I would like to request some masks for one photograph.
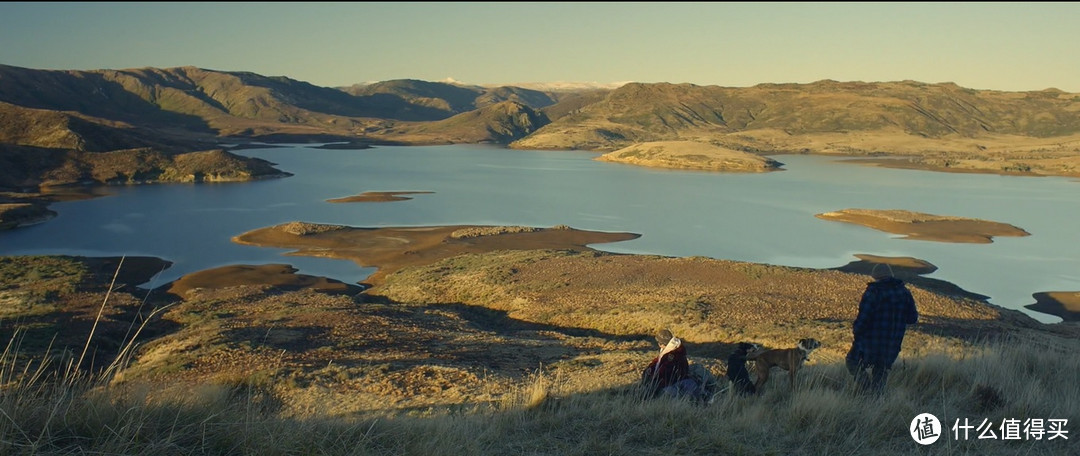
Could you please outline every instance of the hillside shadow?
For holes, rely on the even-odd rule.
[[[136,125],[151,125],[174,128],[180,126],[193,131],[210,134],[215,132],[203,118],[194,115],[165,110],[129,91],[120,83],[106,79],[103,74],[91,73],[82,73],[82,79],[62,93],[52,94],[39,98],[36,108],[47,109],[72,110],[93,116],[126,121]]]
[[[86,351],[81,364],[75,367],[84,372],[94,374],[102,371],[114,362],[125,346],[145,343],[178,330],[180,325],[171,321],[156,319],[138,330],[142,321],[153,309],[139,309],[133,306],[113,308],[118,312],[95,321],[83,312],[65,310],[18,318],[0,320],[0,334],[5,334],[3,343],[10,343],[16,356],[13,366],[21,366],[40,362],[46,359],[52,360],[50,369],[61,370],[78,358],[84,347]]]
[[[850,273],[858,274],[867,276],[867,282],[871,281],[870,277],[875,267],[888,265],[896,278],[924,289],[949,296],[973,299],[980,301],[987,302],[991,297],[968,291],[950,282],[923,276],[937,270],[937,267],[928,263],[920,267],[891,264],[881,261],[875,261],[867,259],[859,259],[842,266],[829,269]]]
[[[391,306],[399,311],[407,311],[422,314],[411,316],[412,320],[428,320],[424,334],[410,336],[403,349],[423,352],[439,346],[439,351],[428,356],[405,359],[387,357],[398,366],[413,366],[432,363],[456,367],[474,367],[520,373],[529,372],[542,365],[550,365],[559,361],[577,360],[587,366],[589,357],[605,354],[613,347],[639,357],[641,370],[646,367],[657,351],[654,334],[613,334],[595,329],[531,322],[513,318],[504,311],[458,303],[442,303],[419,306],[403,305],[387,298],[365,295],[366,302]],[[688,355],[692,363],[698,362],[711,366],[724,366],[727,358],[742,340],[704,343],[685,342]],[[481,335],[490,333],[491,339],[463,337],[454,328],[458,321]],[[370,340],[352,348],[364,350],[379,350],[382,343]],[[589,342],[585,344],[567,343],[572,339]]]
[[[1059,317],[1066,322],[1080,322],[1080,308],[1075,301],[1072,301],[1055,297],[1053,293],[1039,292],[1032,295],[1036,302],[1023,307],[1031,310]]]
[[[394,371],[424,366],[435,366],[478,371],[493,371],[508,376],[518,376],[542,366],[586,356],[603,354],[605,345],[646,341],[650,336],[617,335],[595,330],[528,322],[510,317],[506,312],[457,303],[442,303],[417,306],[400,304],[387,299],[368,300],[360,304],[359,315],[374,317],[381,322],[364,336],[334,340],[337,349],[362,354],[346,359],[335,359],[335,364],[354,367],[385,363]],[[587,344],[566,343],[568,339],[589,340]],[[248,337],[259,336],[255,333],[243,333]]]
[[[245,85],[267,88],[277,94],[285,94],[289,103],[298,108],[313,112],[348,117],[376,117],[386,119],[409,121],[422,121],[439,120],[450,117],[454,113],[439,109],[412,103],[400,96],[392,94],[354,95],[339,89],[315,86],[309,83],[282,77],[268,77],[245,73],[230,73],[242,80]]]

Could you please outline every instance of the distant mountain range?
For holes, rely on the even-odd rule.
[[[967,89],[951,84],[927,84],[911,81],[875,83],[823,81],[809,84],[765,84],[745,88],[659,83],[630,83],[611,88],[557,85],[503,86],[494,87],[404,79],[338,88],[321,87],[284,77],[269,77],[247,72],[216,71],[192,67],[81,71],[40,70],[0,65],[0,189],[101,180],[86,154],[113,153],[134,157],[134,151],[152,152],[166,159],[183,153],[219,149],[219,143],[275,139],[360,142],[370,144],[497,143],[519,148],[579,149],[609,151],[648,141],[700,141],[736,150],[763,154],[800,152],[868,154],[893,153],[932,155],[944,163],[992,153],[1027,153],[1028,169],[1041,169],[1040,158],[1080,155],[1080,95],[1058,91],[1006,92]],[[122,173],[109,181],[140,180]],[[86,172],[52,172],[54,166]],[[152,169],[142,175],[162,175]]]

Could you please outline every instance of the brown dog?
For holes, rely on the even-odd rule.
[[[755,361],[755,371],[757,375],[754,388],[758,394],[762,394],[762,386],[767,382],[770,371],[773,367],[779,367],[789,372],[791,387],[794,391],[797,371],[801,368],[802,364],[809,359],[809,354],[820,346],[820,342],[812,338],[800,339],[797,347],[789,349],[777,349],[762,351],[748,355],[746,359]]]

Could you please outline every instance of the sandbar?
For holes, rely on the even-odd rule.
[[[430,194],[435,193],[430,191],[374,191],[372,192],[366,192],[356,195],[346,197],[327,199],[326,202],[335,203],[370,202],[385,202],[411,200],[411,198],[399,195],[420,194]]]
[[[905,236],[903,239],[961,243],[991,243],[994,236],[1027,236],[1031,234],[1020,228],[1009,224],[978,219],[928,214],[903,210],[846,209],[814,215],[818,218],[856,224],[886,232]]]

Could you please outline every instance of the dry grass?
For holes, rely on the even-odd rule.
[[[1067,419],[1074,427],[1080,410],[1078,339],[1068,328],[1028,327],[1001,311],[961,299],[914,290],[926,323],[908,336],[884,398],[855,395],[841,359],[849,340],[851,306],[866,280],[860,275],[694,258],[668,258],[557,251],[498,251],[456,257],[391,275],[381,291],[395,300],[364,302],[349,296],[246,286],[192,292],[184,302],[158,307],[162,320],[174,322],[171,332],[159,334],[130,356],[132,343],[119,347],[113,366],[66,377],[57,361],[76,357],[102,331],[87,323],[66,356],[22,355],[23,330],[17,330],[0,357],[0,454],[558,454],[870,454],[917,453],[921,450],[906,432],[913,417],[924,412],[934,413],[949,427],[954,420]],[[790,393],[782,379],[768,383],[761,397],[740,398],[721,393],[709,406],[666,400],[642,401],[634,383],[655,348],[639,335],[652,333],[656,324],[668,325],[687,341],[692,362],[703,364],[723,381],[722,355],[732,341],[749,340],[786,347],[805,332],[815,335],[826,344],[800,373],[798,392]],[[933,448],[946,454],[1063,454],[1071,448],[1064,439],[1016,442],[944,439]],[[72,265],[41,259],[16,263],[39,266],[8,268],[15,291],[57,274]],[[108,314],[122,292],[87,303],[87,315]],[[788,319],[757,319],[761,307]],[[96,280],[105,283],[118,272],[111,269]],[[830,292],[804,299],[815,288]]]
[[[1067,329],[1033,326],[989,306],[913,288],[925,322],[909,333],[887,397],[854,396],[841,357],[850,340],[850,321],[866,276],[697,258],[674,258],[540,250],[462,255],[392,273],[378,294],[359,297],[251,286],[196,290],[181,302],[159,306],[143,322],[172,322],[150,339],[140,337],[143,325],[115,335],[121,341],[108,368],[63,375],[66,364],[118,322],[93,318],[104,313],[118,318],[115,307],[142,305],[106,286],[84,304],[85,325],[61,328],[70,340],[50,348],[67,353],[61,357],[35,350],[25,355],[21,325],[0,358],[0,454],[672,454],[868,454],[916,452],[906,427],[917,413],[932,412],[943,420],[1068,419],[1075,424],[1080,396],[1075,387],[1077,337]],[[709,407],[664,400],[642,402],[634,383],[655,349],[646,336],[658,325],[668,326],[687,341],[691,357],[723,380],[722,360],[734,341],[750,340],[777,347],[790,346],[801,335],[814,335],[825,344],[800,374],[799,392],[791,394],[782,379],[768,383],[762,397],[741,398],[721,394]],[[46,258],[20,258],[7,267],[9,294],[56,285],[58,296],[79,301],[83,288],[124,275],[118,264],[74,284],[70,273],[91,273],[79,264]],[[1061,454],[1064,442],[946,441],[936,447],[957,454]],[[110,355],[105,346],[97,347],[98,356]]]
[[[15,381],[5,371],[0,394],[0,454],[329,454],[356,455],[425,454],[464,455],[491,454],[924,454],[907,432],[911,420],[922,412],[934,413],[945,425],[947,433],[931,449],[939,454],[1066,454],[1074,450],[1072,430],[1080,417],[1080,392],[1073,383],[1080,368],[1076,340],[1016,340],[981,345],[959,353],[936,349],[898,361],[884,397],[853,395],[845,370],[839,363],[812,365],[802,372],[799,390],[793,394],[785,388],[768,388],[764,396],[745,398],[722,394],[708,407],[675,400],[640,401],[631,383],[604,389],[583,388],[557,371],[539,371],[522,379],[503,400],[415,412],[330,416],[315,410],[305,416],[283,416],[272,393],[251,384],[171,386],[132,384],[108,386],[92,379],[71,383],[38,378]],[[997,426],[1005,419],[1068,419],[1069,439],[1003,441],[954,438],[948,430],[956,419],[986,420]]]

